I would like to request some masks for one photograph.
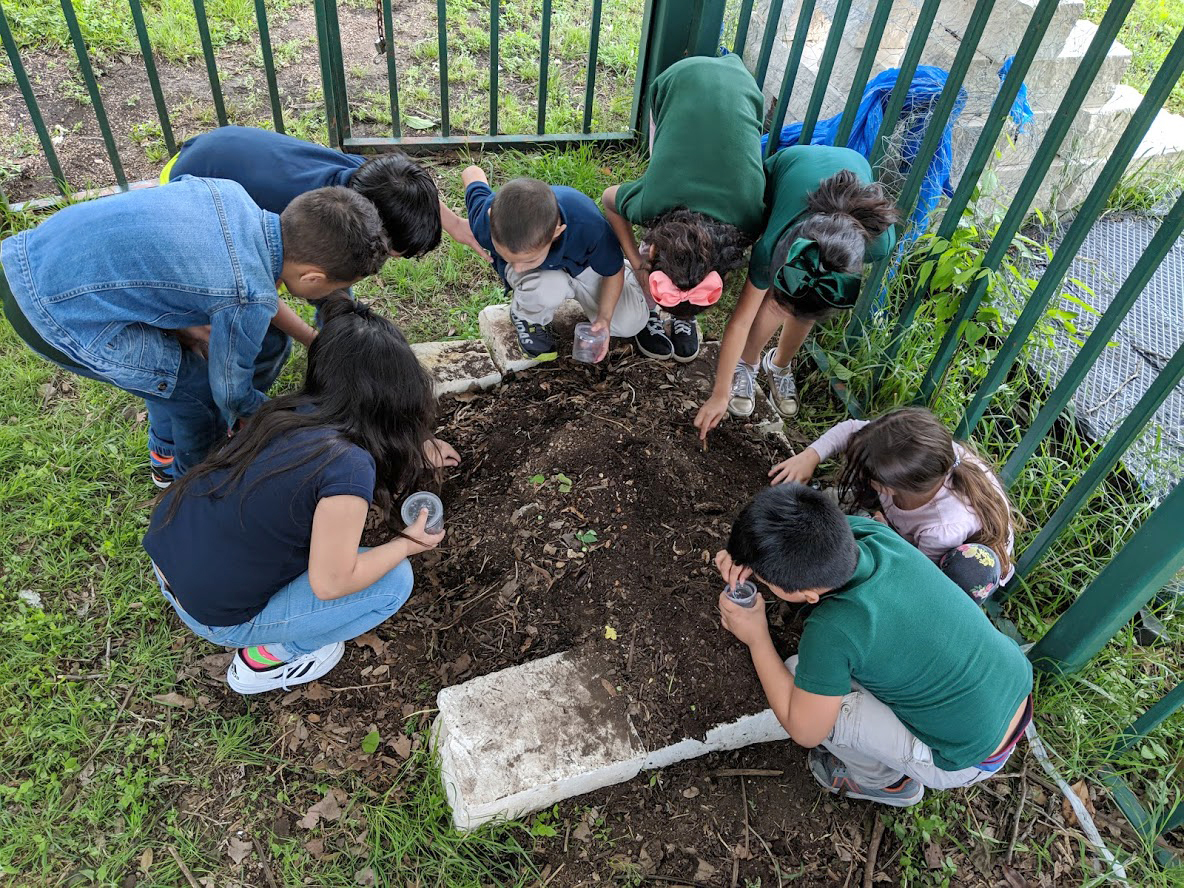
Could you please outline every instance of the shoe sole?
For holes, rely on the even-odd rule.
[[[794,418],[799,412],[799,406],[795,406],[793,410],[789,411],[781,409],[775,402],[770,402],[776,412],[782,417],[788,419]]]
[[[692,362],[697,358],[700,353],[700,349],[697,348],[695,352],[688,356],[679,356],[676,352],[673,356],[673,358],[676,362],[684,364]]]
[[[670,360],[675,357],[673,352],[662,354],[658,354],[651,352],[635,341],[632,343],[636,349],[643,355],[652,359],[659,360]]]
[[[173,482],[173,480],[162,481],[154,475],[152,477],[152,482],[155,487],[162,490],[169,488]]]
[[[259,687],[253,685],[240,683],[237,679],[237,672],[234,667],[236,663],[237,653],[227,671],[227,682],[231,689],[242,695],[252,695],[275,690],[284,690],[284,687],[278,686]],[[310,683],[322,677],[334,668],[342,659],[344,652],[344,644],[342,644],[334,655],[322,663],[320,668],[307,674],[296,681],[288,682],[287,689],[303,684]]]
[[[727,411],[730,416],[743,419],[751,417],[755,411],[755,404],[747,412],[743,412],[733,409],[731,405],[729,404]]]
[[[531,355],[523,350],[523,354],[528,358],[534,361],[541,363],[557,360],[558,356],[558,352],[556,351],[549,352],[538,355]]]

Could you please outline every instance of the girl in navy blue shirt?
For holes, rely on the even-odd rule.
[[[321,678],[341,659],[346,641],[382,623],[405,603],[414,584],[409,558],[438,545],[445,533],[428,533],[426,510],[400,536],[370,550],[358,547],[372,501],[387,508],[393,499],[416,488],[433,470],[460,462],[455,450],[431,435],[436,406],[431,381],[395,324],[347,298],[328,303],[323,330],[311,345],[303,389],[265,404],[227,445],[173,485],[155,509],[145,541],[166,598],[193,632],[215,644],[238,648],[227,672],[228,685],[243,695],[287,687]]]

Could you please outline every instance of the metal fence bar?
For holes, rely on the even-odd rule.
[[[595,144],[617,149],[624,149],[636,145],[636,135],[633,131],[583,134],[551,134],[540,137],[536,134],[514,135],[501,134],[494,136],[480,134],[470,135],[407,137],[397,140],[389,138],[365,137],[351,137],[343,142],[343,149],[352,153],[372,154],[395,150],[414,155],[426,155],[445,150],[467,149],[473,151],[508,149],[525,150],[587,144]]]
[[[71,0],[61,0],[61,5],[83,77],[112,167],[120,190],[127,190],[127,181],[89,58],[87,47],[83,38]]]
[[[1040,0],[1014,56],[1011,67],[993,103],[952,197],[944,210],[936,235],[938,239],[948,241],[953,235],[987,165],[994,153],[996,144],[1041,42],[1060,4],[1060,0]],[[929,297],[931,290],[927,284],[915,288],[900,310],[882,362],[873,373],[872,390],[877,389],[886,369],[893,365],[901,347],[905,333],[911,325],[919,308]]]
[[[1056,539],[1083,506],[1093,492],[1116,465],[1164,401],[1184,376],[1184,346],[1181,346],[1157,376],[1075,485],[1071,488],[1058,508],[1017,561],[1016,571],[1021,577],[1041,560]],[[1184,534],[1177,533],[1177,541],[1184,545]],[[1176,488],[1184,488],[1183,483]]]
[[[441,117],[441,133],[445,138],[450,135],[448,60],[446,25],[447,18],[446,11],[446,0],[437,0],[437,25],[439,86]]]
[[[1108,51],[1135,0],[1116,0],[1105,13],[1060,105],[1006,214],[985,254],[982,265],[986,269],[995,270],[1010,247],[1013,238],[1023,222],[1040,186],[1101,67]],[[921,382],[917,401],[927,402],[933,397],[951,362],[960,341],[964,325],[975,313],[985,294],[988,281],[983,277],[972,283],[962,300]]]
[[[956,435],[963,437],[970,435],[986,410],[990,400],[1017,360],[1029,335],[1038,323],[1049,303],[1060,291],[1061,284],[1082,243],[1105,206],[1108,197],[1118,183],[1152,123],[1184,72],[1184,30],[1176,40],[1086,198],[987,372],[959,423]]]
[[[264,0],[255,0],[254,6],[259,33],[262,58],[268,88],[269,100],[272,116],[273,126],[276,132],[281,133],[285,131],[283,119],[282,107],[279,93],[268,21]]]
[[[20,57],[18,48],[2,6],[0,4],[0,37],[11,64],[13,73],[56,184],[61,194],[67,198],[70,194],[64,174],[51,139],[47,130],[25,68]]]
[[[176,154],[176,145],[169,115],[162,91],[140,0],[128,0],[149,83],[152,93],[166,149],[170,155]]]
[[[1184,542],[1179,529],[1184,526],[1184,484],[1179,484],[1147,519],[1127,543],[1029,652],[1029,657],[1035,665],[1045,671],[1067,674],[1079,670],[1165,585],[1184,564]]]
[[[1145,250],[1075,357],[1008,459],[1001,472],[1003,483],[1009,487],[1015,483],[1027,462],[1067,405],[1096,360],[1111,341],[1114,333],[1184,230],[1184,195],[1182,195],[1165,217]]]
[[[392,5],[391,0],[382,0],[382,7],[384,26],[384,31],[386,39],[385,52],[387,69],[389,104],[392,121],[392,135],[396,138],[401,137],[401,119],[398,89]]]
[[[1143,740],[1160,726],[1163,722],[1177,711],[1184,707],[1184,681],[1182,681],[1121,732],[1109,756],[1111,760]]]
[[[551,26],[552,0],[543,0],[542,11],[542,23],[540,41],[539,96],[538,100],[537,133],[542,136],[545,132],[547,95],[548,90]]]
[[[904,219],[909,220],[917,203],[923,181],[945,131],[945,126],[954,108],[988,20],[993,10],[996,0],[977,0],[967,24],[944,86],[926,124],[924,133],[898,200],[898,206]],[[848,344],[860,335],[867,312],[881,290],[883,279],[894,258],[891,254],[876,262],[863,284],[859,300],[850,320],[848,330]],[[880,130],[885,139],[891,131],[887,116]],[[899,79],[893,94],[912,79],[911,73],[908,80]]]
[[[591,132],[592,116],[596,76],[596,68],[598,53],[603,0],[593,0],[593,8],[584,104],[582,132],[586,134]]]
[[[908,45],[899,65],[897,80],[884,111],[882,123],[873,143],[870,163],[874,170],[884,156],[886,143],[898,122],[909,89],[919,63],[922,52],[929,37],[941,0],[927,0],[922,5]],[[977,46],[977,38],[971,41],[964,37],[961,45],[970,42]]]
[[[837,0],[835,9],[830,22],[829,33],[820,61],[811,95],[803,122],[798,144],[810,145],[825,96],[851,7],[851,0]]]
[[[742,0],[732,51],[733,53],[742,57],[746,43],[751,20],[752,11],[754,0]]]
[[[314,11],[317,34],[318,54],[326,116],[326,125],[329,144],[340,148],[342,140],[338,131],[335,109],[334,88],[328,44],[325,7],[325,0],[314,0]]]
[[[329,0],[325,3],[327,35],[329,39],[330,57],[330,71],[333,79],[335,108],[338,120],[338,131],[343,143],[351,134],[351,119],[349,109],[337,5],[337,0]]]
[[[808,35],[810,23],[816,0],[801,0],[801,4],[796,28],[783,76],[778,99],[765,148],[765,158],[771,157],[778,150],[781,131],[785,118]]]
[[[498,103],[499,99],[498,90],[499,40],[500,12],[499,0],[490,0],[490,135],[498,135]]]
[[[856,112],[862,100],[863,93],[870,79],[870,72],[876,58],[885,28],[894,4],[894,0],[877,0],[877,5],[867,32],[866,41],[860,55],[835,140],[835,145],[846,147],[854,125]]]
[[[783,8],[783,0],[770,0],[767,19],[754,75],[759,87],[763,89],[773,45]],[[891,4],[892,0],[886,0]]]
[[[690,37],[687,51],[690,56],[718,56],[723,28],[723,21],[728,0],[695,0],[690,26]]]
[[[193,4],[204,58],[217,120],[221,126],[227,125],[228,121],[216,63],[204,0],[193,0]]]

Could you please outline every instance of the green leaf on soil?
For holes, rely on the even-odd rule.
[[[529,478],[530,483],[537,485],[541,485],[545,483],[545,476],[541,474],[537,474]]]
[[[437,125],[436,121],[413,115],[408,115],[404,117],[404,124],[412,129],[421,130],[431,129]]]
[[[573,484],[572,480],[569,477],[562,473],[558,473],[553,477],[559,483],[559,489],[561,493],[567,493],[571,491]]]
[[[575,534],[576,538],[582,543],[586,545],[597,542],[598,538],[597,532],[594,530],[588,530]]]
[[[376,751],[380,742],[380,733],[376,730],[371,730],[362,741],[361,748],[365,754],[370,755]]]

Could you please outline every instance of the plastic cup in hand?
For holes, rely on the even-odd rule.
[[[575,361],[587,363],[596,363],[600,360],[601,354],[608,339],[608,331],[598,332],[593,330],[593,324],[586,322],[575,324],[572,356]]]
[[[754,606],[756,602],[758,591],[756,585],[749,581],[744,581],[734,586],[729,585],[725,589],[728,599],[741,607],[750,608]]]
[[[426,491],[421,491],[412,494],[405,499],[401,507],[401,517],[406,527],[411,527],[417,520],[421,510],[426,509],[428,513],[426,529],[429,533],[437,533],[443,528],[444,514],[443,503],[436,494]]]

